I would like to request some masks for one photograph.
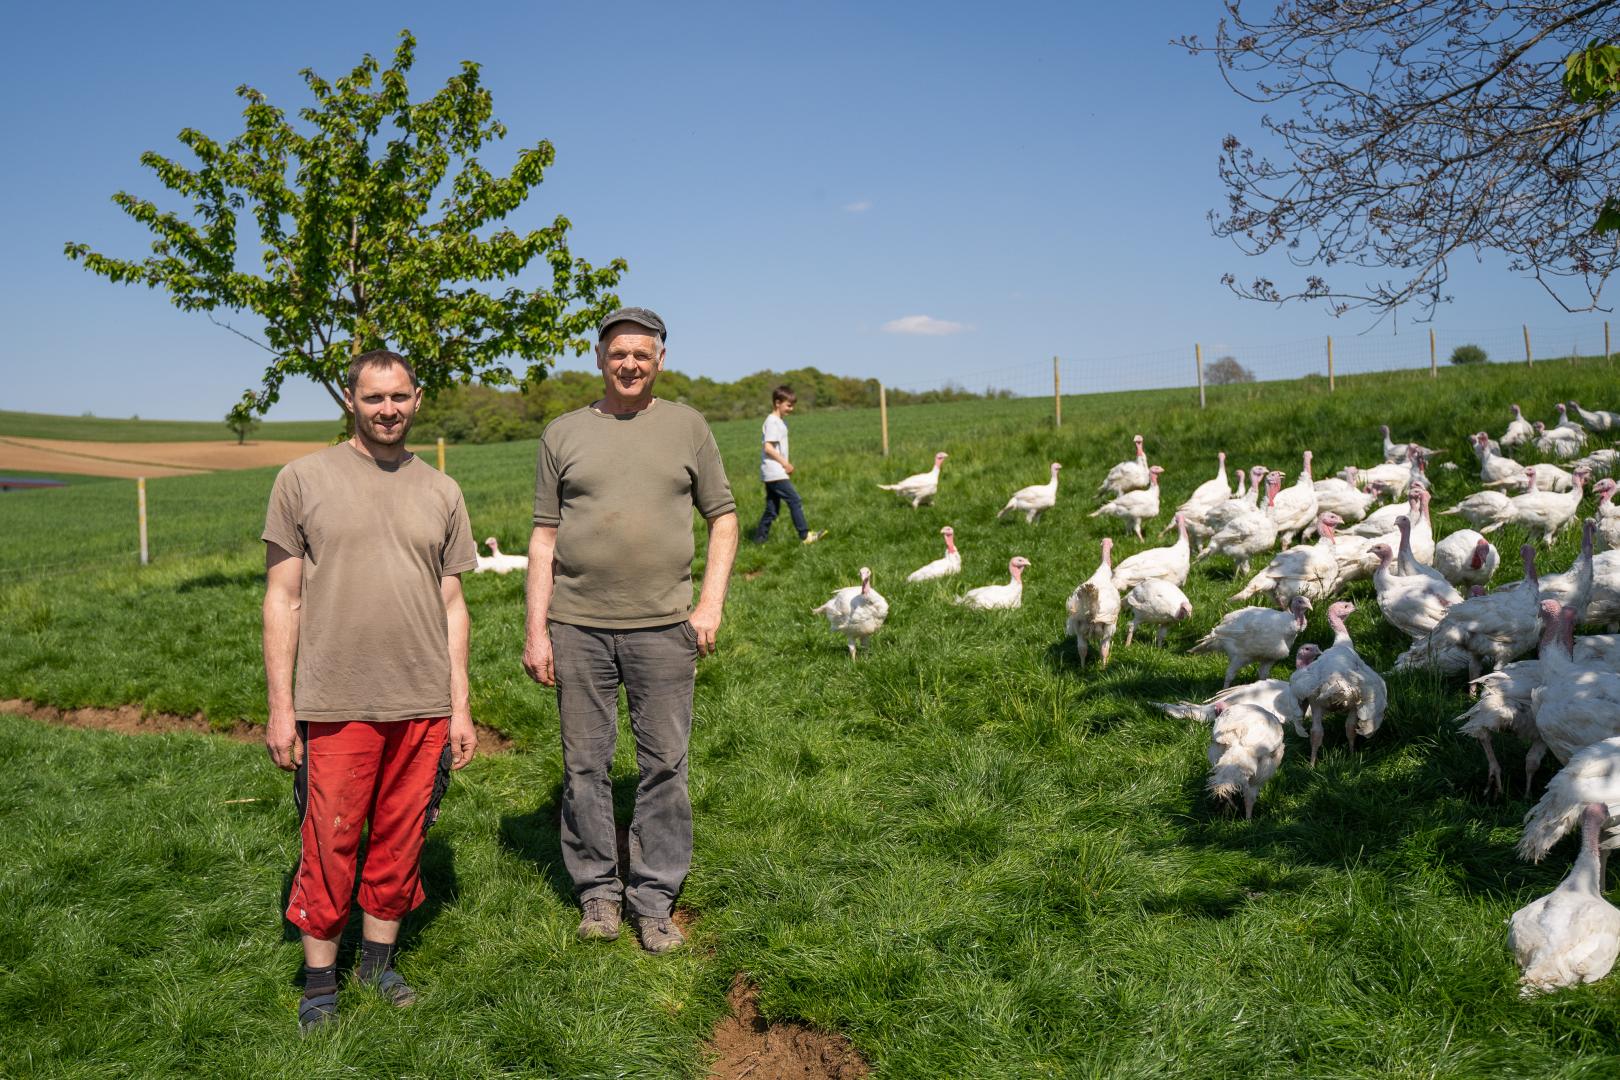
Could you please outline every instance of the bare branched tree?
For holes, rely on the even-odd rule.
[[[1461,253],[1505,252],[1511,269],[1532,275],[1569,311],[1599,309],[1602,286],[1620,259],[1616,233],[1593,230],[1601,210],[1620,189],[1620,150],[1610,92],[1578,98],[1564,83],[1566,59],[1591,45],[1620,41],[1620,0],[1581,3],[1564,0],[1268,0],[1261,8],[1229,0],[1213,44],[1189,36],[1178,41],[1194,53],[1213,53],[1228,84],[1242,96],[1268,108],[1261,120],[1268,145],[1258,148],[1226,136],[1219,169],[1229,198],[1226,211],[1210,213],[1212,229],[1254,256],[1278,249],[1303,273],[1297,285],[1225,275],[1224,282],[1241,296],[1277,303],[1299,299],[1323,300],[1336,315],[1356,307],[1382,313],[1415,301],[1427,314],[1447,299],[1448,261]]]
[[[1255,382],[1255,377],[1253,372],[1240,363],[1234,356],[1223,356],[1209,365],[1205,372],[1206,384],[1213,386]]]

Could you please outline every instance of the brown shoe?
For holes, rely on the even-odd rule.
[[[576,932],[577,938],[582,941],[596,940],[613,941],[619,936],[621,921],[621,906],[618,901],[607,898],[592,898],[583,902],[583,917]]]
[[[644,949],[652,954],[664,954],[677,949],[685,944],[685,937],[671,918],[648,916],[632,912],[632,920]]]

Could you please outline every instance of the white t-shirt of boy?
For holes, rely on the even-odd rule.
[[[762,443],[775,444],[776,451],[785,459],[789,459],[788,430],[785,421],[773,412],[764,420]],[[760,474],[763,482],[768,482],[788,479],[788,474],[782,465],[765,453],[762,446]]]

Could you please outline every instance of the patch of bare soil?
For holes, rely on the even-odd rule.
[[[733,1014],[718,1023],[707,1048],[718,1056],[711,1068],[711,1077],[727,1080],[789,1078],[793,1080],[853,1080],[867,1076],[871,1068],[844,1035],[820,1031],[797,1021],[767,1022],[757,1009],[757,991],[740,972],[734,979],[727,996]]]
[[[8,436],[0,439],[0,460],[7,469],[128,478],[138,476],[156,477],[194,474],[198,472],[283,465],[294,459],[324,448],[328,443],[267,441],[238,444],[232,440],[158,443],[129,443],[48,439]]]
[[[181,732],[222,736],[240,742],[263,743],[264,728],[239,720],[227,728],[213,727],[200,712],[190,717],[170,713],[148,712],[136,705],[126,705],[115,708],[94,707],[63,709],[23,699],[0,700],[0,714],[12,714],[66,727],[108,731],[128,735],[160,734]],[[478,753],[505,753],[512,749],[512,741],[496,730],[478,725]]]

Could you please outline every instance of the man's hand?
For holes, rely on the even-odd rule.
[[[478,742],[476,730],[469,714],[451,714],[448,739],[452,752],[452,769],[459,770],[471,761],[475,755]]]
[[[545,686],[555,686],[552,646],[548,634],[542,631],[538,633],[527,635],[522,661],[524,669],[531,679]]]
[[[700,657],[714,654],[717,647],[717,635],[722,619],[722,609],[718,606],[705,605],[700,603],[688,620],[697,635],[697,649]]]
[[[282,770],[293,771],[302,763],[304,756],[304,746],[297,736],[295,716],[290,712],[279,713],[272,711],[267,724],[265,740],[268,752],[273,762]]]

